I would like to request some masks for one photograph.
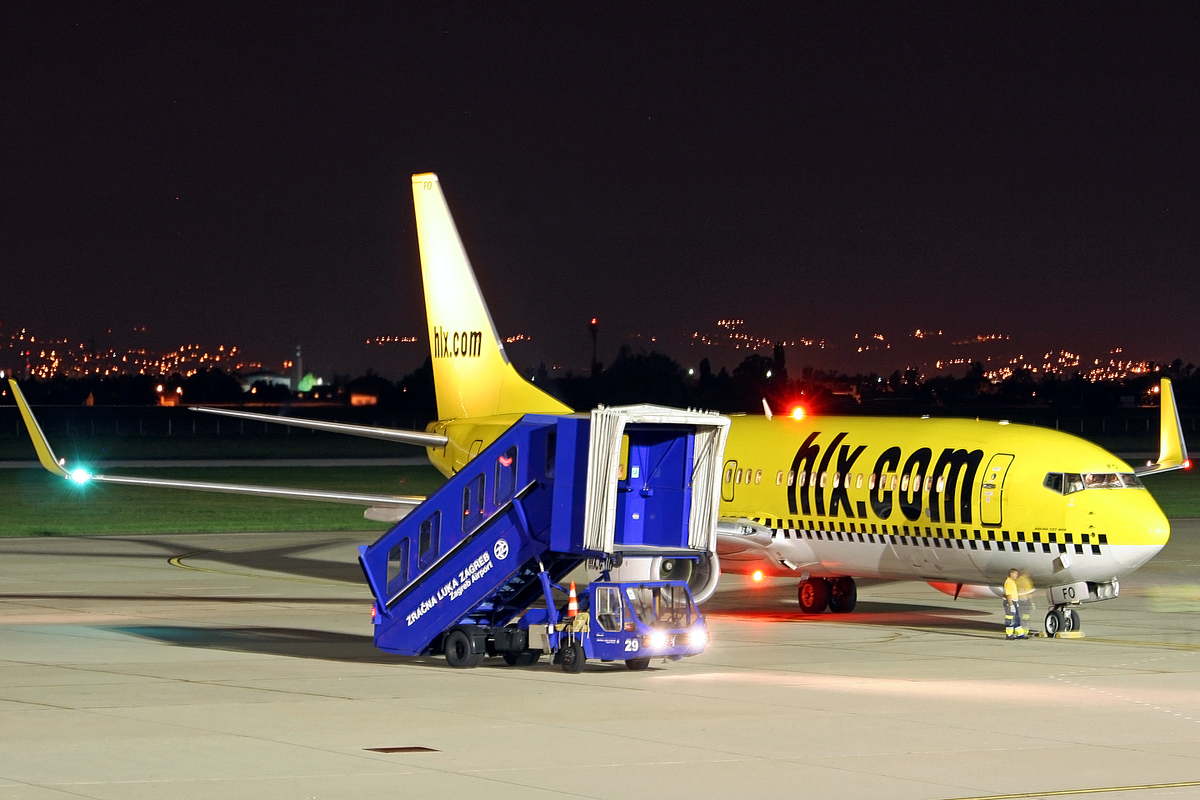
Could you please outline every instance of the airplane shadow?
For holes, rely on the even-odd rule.
[[[813,624],[877,625],[886,627],[932,629],[947,633],[982,633],[995,634],[1000,630],[996,616],[990,612],[961,606],[952,607],[905,603],[860,601],[852,613],[835,613],[805,614],[796,609],[772,608],[763,604],[729,598],[723,602],[706,604],[703,610],[706,616],[751,622],[791,622]]]

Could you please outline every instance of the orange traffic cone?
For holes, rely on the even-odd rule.
[[[578,613],[578,605],[575,582],[570,583],[569,591],[567,613],[567,617],[575,617]]]

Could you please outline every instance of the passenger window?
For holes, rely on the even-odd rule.
[[[929,492],[932,488],[933,480],[932,476],[926,476],[925,480],[924,489],[925,492]]]
[[[406,536],[389,551],[387,569],[387,591],[388,595],[394,595],[407,585],[409,581],[409,559],[410,547],[409,540]]]
[[[462,529],[464,533],[471,533],[483,521],[484,489],[484,475],[479,475],[464,488],[463,495],[463,512]]]
[[[828,472],[824,472],[820,474],[819,483],[819,488],[825,488],[827,481],[828,476]]]
[[[833,475],[833,487],[838,488],[840,484],[840,473],[836,472]]]
[[[622,607],[621,596],[616,588],[601,588],[596,590],[595,596],[596,604],[595,612],[597,621],[602,629],[608,631],[621,631],[623,622],[622,617]]]
[[[418,556],[418,565],[420,569],[429,565],[438,553],[440,534],[440,512],[434,512],[431,516],[422,522],[419,529]]]
[[[799,485],[802,489],[807,486],[808,475],[806,471],[802,471],[799,476]]]
[[[724,482],[728,484],[732,482],[733,478],[734,472],[732,467],[726,469],[725,473]]]
[[[873,491],[876,487],[877,476],[873,472],[869,477],[869,483],[868,488]]]
[[[795,479],[795,471],[788,471],[787,481],[787,485],[790,487],[794,485]]]
[[[743,471],[742,469],[738,469],[735,482],[737,484],[741,484],[742,481]]]
[[[864,475],[861,473],[859,473],[856,478],[855,487],[857,489],[862,489]]]
[[[936,486],[938,494],[944,491],[946,483],[946,477],[943,475],[938,478]]]
[[[514,445],[506,450],[503,454],[498,457],[495,470],[494,493],[494,503],[498,506],[502,506],[514,497],[517,475],[517,446]]]
[[[904,475],[901,481],[900,488],[902,492],[907,492],[909,484],[910,476],[908,475]]]
[[[755,485],[760,485],[762,478],[762,470],[760,469],[755,472]]]
[[[783,479],[783,472],[779,471],[777,474],[776,485],[778,486],[782,485]]]
[[[893,474],[892,473],[890,483],[890,489],[895,491],[897,484],[897,479],[898,481],[897,475]]]

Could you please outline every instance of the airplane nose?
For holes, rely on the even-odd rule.
[[[1152,501],[1149,508],[1138,508],[1129,521],[1129,542],[1126,546],[1114,548],[1114,555],[1121,564],[1131,571],[1137,569],[1156,555],[1168,542],[1170,534],[1170,523],[1157,504]]]

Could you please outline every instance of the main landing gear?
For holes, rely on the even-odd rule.
[[[1052,637],[1059,633],[1067,633],[1081,630],[1081,621],[1079,613],[1073,608],[1060,606],[1050,610],[1045,619],[1045,632],[1047,636]]]
[[[857,602],[857,592],[855,580],[850,577],[841,577],[837,578],[810,578],[800,582],[798,589],[798,600],[802,612],[806,614],[818,614],[828,609],[835,613],[846,613],[854,610]]]

